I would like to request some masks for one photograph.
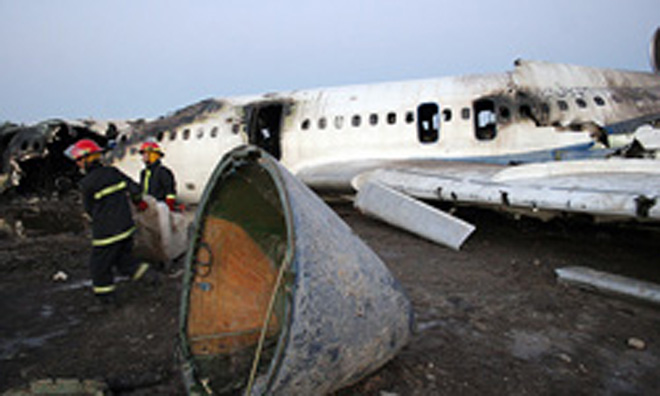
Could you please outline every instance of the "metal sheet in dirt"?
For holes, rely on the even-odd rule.
[[[242,147],[227,154],[216,168],[206,188],[197,212],[187,260],[182,301],[180,335],[184,377],[190,394],[325,394],[354,383],[390,360],[409,340],[413,321],[412,307],[400,285],[383,263],[322,200],[266,153],[254,147]]]

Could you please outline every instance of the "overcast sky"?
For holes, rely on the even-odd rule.
[[[0,0],[0,120],[29,123],[57,117],[106,119],[156,117],[206,98],[372,82],[380,82],[510,70],[516,57],[621,69],[650,70],[648,53],[650,37],[660,23],[660,0],[554,0],[550,1],[388,0],[261,0]]]

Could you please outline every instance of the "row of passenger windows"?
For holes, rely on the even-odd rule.
[[[159,132],[156,137],[157,141],[160,142],[167,139],[171,141],[177,140],[179,138],[185,140],[189,140],[193,134],[190,128],[187,128],[178,133],[176,129],[169,132]],[[215,138],[218,136],[219,130],[218,126],[213,126],[208,133],[209,138]],[[194,135],[197,139],[201,139],[205,136],[205,132],[204,128],[200,127],[195,131]],[[235,123],[232,127],[232,132],[237,135],[241,127]]]
[[[364,121],[361,115],[355,114],[347,121],[343,115],[338,115],[333,118],[321,117],[316,121],[316,127],[321,130],[328,128],[331,121],[334,129],[342,129],[347,122],[353,127],[360,127]],[[178,133],[176,129],[169,132],[159,132],[156,138],[160,142],[166,139],[173,141],[178,139],[189,140],[193,134],[190,128],[186,128]],[[490,124],[495,122],[494,108],[486,112],[475,109],[479,115],[478,125]],[[422,118],[430,118],[423,113],[438,113],[437,105],[429,103],[420,105],[418,109],[418,116]],[[382,122],[392,126],[397,123],[398,116],[396,112],[389,112],[384,115]],[[378,113],[370,113],[365,122],[372,126],[377,126],[381,121]],[[511,115],[508,107],[502,105],[498,110],[500,120],[505,121],[509,119]],[[403,115],[403,119],[406,124],[411,124],[415,122],[415,111],[406,111]],[[452,109],[444,108],[441,113],[443,122],[449,122],[452,118]],[[568,111],[570,107],[567,100],[557,100],[557,106],[560,111]],[[584,98],[576,98],[575,103],[580,110],[589,106]],[[312,120],[308,118],[302,121],[300,128],[308,131],[312,126]],[[523,105],[519,108],[521,116],[529,116],[531,112],[530,106]],[[605,106],[607,102],[600,96],[594,96],[593,101],[596,106]],[[466,107],[461,109],[461,118],[465,120],[470,119],[470,108]],[[208,133],[209,138],[216,138],[219,131],[218,126],[213,126]],[[202,139],[206,133],[201,127],[194,132],[196,139]],[[240,130],[239,124],[233,124],[232,129],[233,134],[238,134]],[[540,110],[547,113],[550,109],[548,103],[543,103]],[[617,96],[613,94],[612,101],[621,102]],[[126,141],[126,136],[122,136],[122,141]],[[429,108],[430,104],[436,107]]]
[[[563,100],[558,100],[557,103],[558,107],[561,111],[565,111],[569,110],[569,105],[567,101]],[[597,106],[605,106],[606,102],[601,96],[596,96],[592,98],[594,102]],[[575,101],[576,105],[580,108],[586,108],[588,105],[585,99],[581,98],[577,98]],[[619,101],[619,98],[613,94],[612,99],[617,102]]]
[[[166,140],[174,141],[178,139],[189,140],[193,135],[191,128],[187,128],[179,132],[175,129],[167,132],[163,131],[159,132],[156,136],[156,140],[159,142]],[[219,130],[218,126],[213,126],[208,132],[208,138],[215,138],[218,136]],[[204,128],[200,127],[195,131],[194,135],[196,139],[202,139],[206,134]],[[240,125],[234,124],[232,127],[232,133],[238,134],[240,130]],[[124,135],[120,137],[120,143],[128,143],[128,135]]]
[[[342,129],[345,123],[345,117],[341,115],[338,115],[331,121],[336,129]],[[397,113],[393,112],[390,112],[385,115],[385,123],[392,125],[397,123]],[[362,125],[362,115],[353,115],[350,119],[350,125],[354,127],[358,127]],[[379,115],[376,113],[372,113],[367,118],[368,125],[377,126],[379,122]],[[322,117],[318,119],[317,124],[318,129],[325,129],[328,125],[329,122],[327,117]],[[407,111],[404,116],[405,121],[407,124],[414,122],[415,118],[413,111]],[[312,121],[309,119],[305,119],[301,124],[301,129],[306,130],[310,128]]]
[[[187,128],[181,131],[181,138],[184,140],[188,140],[191,136],[191,130]],[[210,129],[209,136],[213,138],[217,137],[218,132],[218,128],[219,127],[215,126]],[[204,137],[204,129],[200,127],[196,131],[195,135],[198,140]],[[169,134],[169,140],[177,140],[177,130],[172,130]],[[157,136],[157,141],[162,141],[165,137],[163,132],[160,132]]]
[[[345,116],[339,115],[332,118],[332,123],[335,129],[342,129],[345,123]],[[511,115],[509,108],[502,105],[499,109],[499,116],[501,120],[508,120]],[[397,113],[393,112],[388,112],[385,116],[385,120],[386,124],[393,125],[397,123]],[[350,126],[359,128],[362,124],[362,115],[354,115],[350,117]],[[327,117],[320,117],[316,122],[317,128],[322,130],[327,128],[330,122]],[[368,124],[372,126],[377,126],[379,122],[379,114],[373,113],[367,117]],[[447,122],[451,121],[452,117],[452,109],[446,108],[442,110],[442,121]],[[415,120],[415,113],[412,111],[407,111],[404,116],[405,124],[412,124]],[[566,100],[557,100],[557,106],[560,111],[568,111],[570,107]],[[310,119],[304,119],[299,127],[303,130],[311,129],[313,121]],[[522,105],[519,110],[522,116],[528,116],[532,113],[529,105]],[[578,98],[574,100],[578,108],[583,109],[588,106],[587,101],[582,98]],[[461,109],[461,118],[465,120],[470,120],[470,108],[465,107]],[[596,106],[606,106],[605,100],[600,96],[596,96],[592,98]],[[541,104],[541,111],[548,113],[551,107],[546,103]],[[620,101],[618,97],[612,96],[613,101]]]

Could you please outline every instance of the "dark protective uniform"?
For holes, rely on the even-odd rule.
[[[148,194],[156,198],[156,200],[164,202],[168,199],[174,200],[176,195],[176,188],[174,176],[171,170],[162,164],[160,159],[148,165],[140,172],[140,187],[143,194]]]
[[[133,200],[139,200],[140,194],[139,186],[127,176],[114,167],[104,166],[99,162],[94,162],[87,168],[87,173],[80,182],[85,211],[92,217],[92,252],[89,263],[92,276],[94,293],[98,296],[111,295],[114,291],[113,266],[123,275],[131,276],[135,279],[139,278],[145,270],[132,255],[133,237],[135,230],[129,200],[129,194]]]

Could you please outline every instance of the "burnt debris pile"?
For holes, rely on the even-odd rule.
[[[8,123],[0,124],[0,193],[4,195],[10,191],[21,196],[35,195],[43,197],[66,192],[72,189],[80,176],[75,164],[64,156],[64,151],[69,145],[82,138],[90,138],[105,148],[109,141],[105,134],[97,132],[83,122],[69,122],[61,120],[50,120],[27,126]],[[113,128],[109,127],[106,132],[112,132]]]

